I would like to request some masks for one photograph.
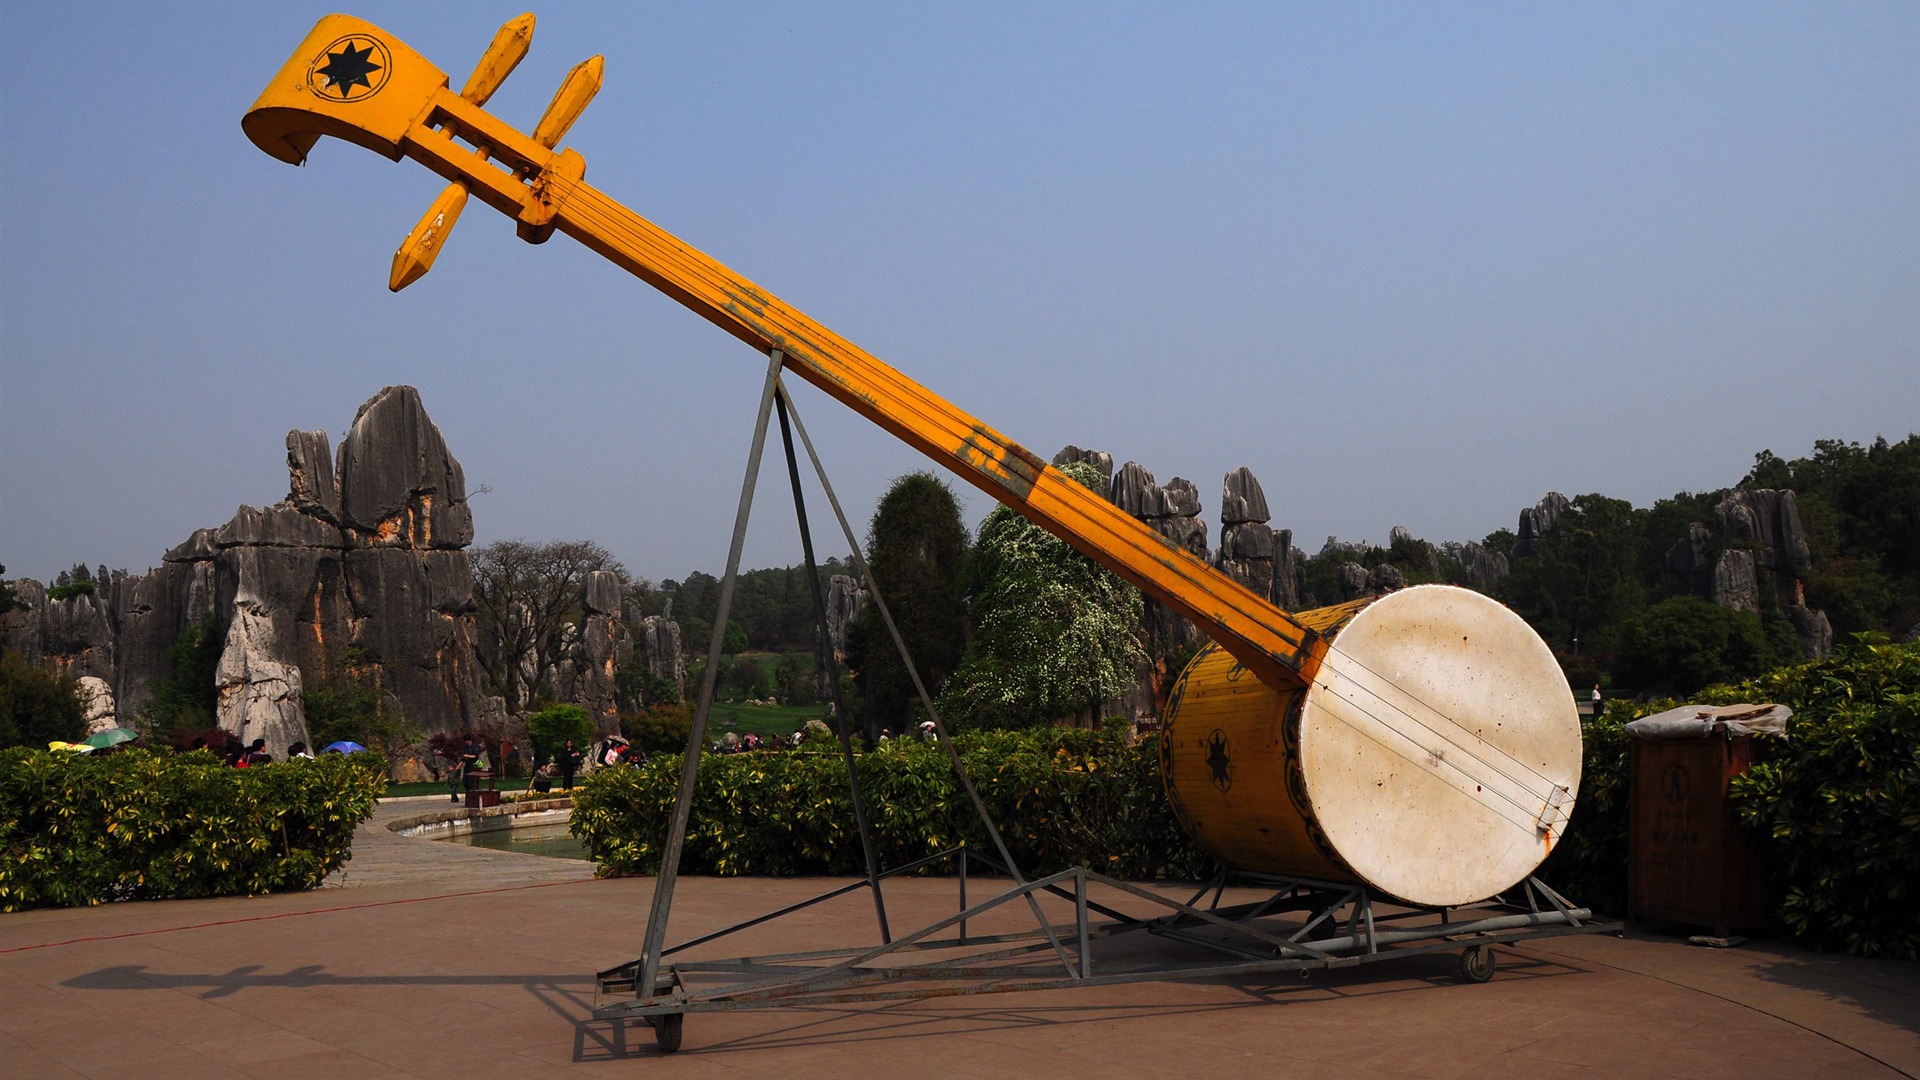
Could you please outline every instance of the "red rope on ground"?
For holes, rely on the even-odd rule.
[[[93,936],[0,949],[2,955],[47,948],[140,937],[175,932],[288,918],[466,897],[586,883],[610,879],[587,878],[582,879],[475,890],[404,899],[365,903],[213,921],[202,923],[115,934]]]

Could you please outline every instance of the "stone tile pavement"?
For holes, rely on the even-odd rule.
[[[1453,982],[1449,955],[1286,978],[1170,983],[888,1004],[689,1016],[682,1053],[660,1056],[648,1028],[591,1021],[592,972],[638,955],[652,881],[593,879],[584,864],[393,836],[384,823],[437,806],[385,805],[358,839],[353,863],[320,891],[260,898],[134,904],[0,916],[0,1078],[303,1078],[623,1076],[694,1077],[1156,1078],[1224,1073],[1237,1077],[1819,1077],[1870,1078],[1920,1075],[1920,971],[1915,965],[1828,957],[1765,943],[1716,952],[1657,935],[1561,937],[1503,949],[1493,981],[1476,987]],[[677,895],[672,937],[683,938],[821,891],[822,881],[688,878]],[[721,955],[870,938],[871,905],[858,893],[776,927],[754,931]],[[888,891],[897,926],[951,911],[952,882],[911,879]]]

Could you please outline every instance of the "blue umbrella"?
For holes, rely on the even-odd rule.
[[[365,751],[365,747],[354,741],[337,741],[325,747],[322,753],[336,753],[347,754]]]

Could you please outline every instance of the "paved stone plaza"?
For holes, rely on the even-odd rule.
[[[1561,937],[1501,950],[1494,980],[1475,987],[1452,980],[1452,955],[1277,979],[1172,983],[884,1005],[689,1016],[681,1054],[660,1056],[649,1028],[590,1021],[593,971],[638,955],[651,880],[593,880],[588,864],[394,836],[383,824],[438,805],[388,803],[361,833],[353,863],[318,892],[261,898],[134,904],[0,916],[0,1078],[222,1078],[537,1077],[555,1074],[674,1077],[1180,1077],[1811,1077],[1877,1078],[1920,1074],[1920,970],[1910,964],[1827,957],[1765,943],[1717,952],[1658,935]],[[821,881],[690,878],[678,892],[672,935],[680,939],[821,891]],[[724,954],[843,943],[870,934],[872,907],[858,894],[753,934]],[[905,880],[888,892],[897,927],[951,911],[951,881]]]

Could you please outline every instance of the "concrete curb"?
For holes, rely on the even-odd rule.
[[[396,819],[385,824],[386,830],[409,836],[413,831],[452,822],[472,822],[479,819],[520,816],[558,810],[571,810],[572,802],[570,798],[564,798],[506,803],[480,809],[450,808]]]

